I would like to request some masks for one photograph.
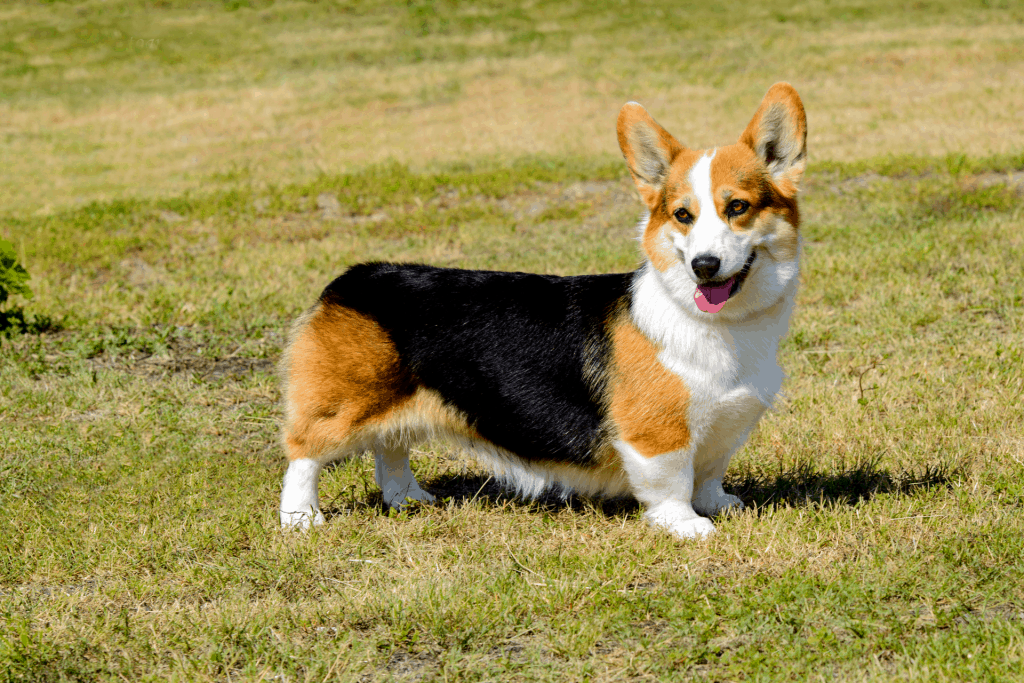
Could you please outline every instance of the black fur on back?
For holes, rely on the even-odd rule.
[[[505,272],[477,271],[385,263],[368,263],[352,267],[326,287],[320,299],[323,304],[349,307],[376,320],[392,339],[403,362],[422,385],[438,392],[444,400],[467,416],[471,425],[485,438],[527,460],[544,460],[586,465],[594,464],[595,448],[603,438],[605,369],[610,348],[607,325],[617,309],[628,304],[633,273],[567,277]]]

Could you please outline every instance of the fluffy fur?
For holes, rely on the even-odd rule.
[[[553,485],[591,495],[631,494],[646,506],[646,520],[682,538],[700,537],[715,530],[709,516],[744,504],[721,487],[728,463],[779,391],[783,376],[776,359],[779,341],[786,332],[798,284],[800,244],[796,191],[805,165],[806,121],[801,101],[791,85],[773,85],[736,144],[700,152],[685,148],[636,103],[625,104],[618,118],[618,142],[646,209],[639,227],[644,264],[633,273],[571,277],[446,269],[422,265],[364,264],[349,269],[326,288],[315,305],[296,321],[282,365],[286,415],[282,439],[290,462],[284,481],[279,515],[285,528],[322,524],[316,484],[323,464],[371,450],[376,458],[375,476],[387,504],[398,508],[408,500],[433,501],[409,471],[409,446],[423,439],[443,436],[464,446],[523,494],[533,496]]]

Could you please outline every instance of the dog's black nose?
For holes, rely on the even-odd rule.
[[[714,256],[708,255],[701,255],[694,258],[691,262],[691,266],[695,274],[700,278],[706,280],[713,278],[719,270],[721,263],[720,259]]]

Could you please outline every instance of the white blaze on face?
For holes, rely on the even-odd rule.
[[[693,192],[697,197],[700,215],[697,225],[704,219],[708,211],[716,218],[711,183],[711,164],[717,152],[717,148],[709,154],[705,154],[691,169],[689,175],[689,181]]]
[[[715,150],[705,155],[690,169],[689,180],[692,191],[696,198],[698,206],[698,213],[695,223],[685,238],[686,246],[683,253],[688,267],[694,258],[701,255],[709,255],[718,258],[722,261],[721,273],[731,273],[727,252],[726,243],[732,232],[726,223],[719,217],[712,194],[711,165],[717,151]]]

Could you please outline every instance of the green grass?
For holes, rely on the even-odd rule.
[[[723,86],[723,74],[738,67],[771,68],[758,58],[796,31],[824,31],[869,25],[883,29],[939,26],[953,19],[965,27],[1022,19],[1020,8],[1009,2],[940,0],[908,8],[906,14],[892,13],[891,6],[878,0],[853,0],[798,6],[781,2],[681,6],[652,1],[628,5],[612,2],[460,3],[444,0],[329,2],[253,2],[124,0],[117,2],[38,3],[46,12],[25,7],[8,9],[2,46],[4,98],[73,97],[84,103],[117,92],[164,92],[182,87],[201,87],[233,81],[248,85],[272,83],[283,75],[357,65],[389,68],[425,62],[459,62],[473,59],[575,54],[585,58],[594,75],[607,76],[600,49],[580,49],[581,36],[592,46],[613,44],[615,54],[640,51],[643,61],[629,60],[629,74],[675,69],[688,78],[704,76],[708,85]],[[709,42],[738,40],[737,27],[759,28],[752,49],[739,54],[715,53],[709,65],[704,53]],[[340,50],[330,39],[332,30],[355,35]],[[887,48],[912,48],[914,41],[896,37],[884,42]],[[667,50],[646,40],[652,31],[673,48]],[[820,49],[805,56],[807,62],[828,60]],[[952,47],[970,47],[972,42],[961,40]],[[137,79],[140,68],[152,77]]]
[[[931,159],[927,175],[855,176],[842,166],[811,173],[803,205],[807,246],[800,306],[782,357],[790,377],[784,403],[764,421],[730,470],[729,485],[751,508],[718,522],[720,533],[707,542],[679,543],[644,528],[635,503],[511,499],[446,447],[433,443],[414,462],[419,478],[445,502],[398,516],[384,514],[367,460],[329,470],[321,489],[331,524],[315,533],[282,535],[276,528],[276,502],[283,465],[277,444],[278,394],[273,369],[288,321],[346,264],[368,257],[420,259],[466,266],[590,273],[631,267],[637,259],[631,231],[637,208],[627,180],[601,163],[559,166],[524,159],[518,166],[417,175],[395,165],[258,195],[242,184],[234,193],[94,206],[19,223],[26,235],[49,235],[24,247],[55,283],[36,282],[38,312],[64,320],[63,332],[13,337],[0,357],[3,520],[0,524],[0,674],[10,680],[283,678],[300,680],[419,677],[424,680],[681,678],[740,679],[1013,680],[1024,672],[1023,472],[1024,304],[1019,188],[947,170]],[[49,245],[87,232],[91,220],[109,235],[55,258]],[[329,215],[312,200],[332,191],[343,211]],[[136,243],[108,234],[119,225]],[[271,196],[258,212],[250,200]]]
[[[792,81],[809,107],[811,158],[849,162],[891,153],[932,157],[1018,155],[1024,140],[1015,112],[1024,108],[1024,90],[1015,76],[1024,68],[1024,12],[1018,2],[947,0],[918,3],[897,12],[880,0],[690,4],[663,2],[451,2],[443,0],[243,3],[128,0],[87,0],[79,2],[10,2],[0,7],[0,213],[54,213],[98,200],[160,198],[234,187],[240,175],[257,185],[283,185],[362,170],[395,159],[418,172],[494,157],[506,163],[527,156],[617,157],[613,124],[616,110],[630,98],[641,102],[686,144],[705,146],[733,140],[771,82]]]
[[[1021,127],[1021,9],[1016,3],[931,1],[898,13],[876,1],[681,6],[677,3],[201,2],[6,3],[0,11],[0,232],[31,275],[32,300],[10,299],[25,315],[0,348],[0,681],[225,680],[1020,680],[1024,675],[1024,186]],[[309,534],[281,534],[276,525],[280,477],[278,361],[288,325],[346,265],[373,258],[566,274],[629,270],[640,262],[633,231],[640,205],[614,145],[614,114],[625,99],[638,98],[688,144],[734,140],[769,84],[779,78],[796,82],[809,113],[811,163],[801,202],[805,255],[797,312],[782,351],[786,394],[734,460],[726,484],[749,508],[717,522],[717,536],[686,544],[645,528],[633,501],[517,500],[444,443],[424,444],[412,463],[421,482],[443,502],[397,515],[384,511],[367,459],[327,470],[320,490],[330,524]]]
[[[108,268],[117,260],[129,254],[147,254],[166,251],[176,237],[167,225],[187,221],[207,225],[224,245],[252,233],[251,222],[258,219],[307,218],[319,209],[318,198],[328,194],[338,203],[331,209],[339,220],[364,218],[388,210],[396,216],[372,231],[381,236],[442,231],[458,222],[472,220],[486,202],[529,189],[540,183],[615,179],[629,176],[618,160],[562,159],[522,159],[511,165],[481,164],[472,167],[462,164],[431,174],[415,174],[399,163],[371,167],[350,175],[322,175],[309,183],[258,187],[236,183],[232,189],[216,193],[149,200],[141,199],[110,202],[98,202],[50,216],[0,217],[9,234],[21,236],[20,249],[43,268],[66,266]]]
[[[897,178],[911,176],[948,175],[955,177],[978,175],[988,173],[1015,173],[1024,167],[1024,153],[1006,154],[984,157],[970,157],[962,153],[953,153],[940,158],[908,154],[891,154],[883,157],[861,159],[850,162],[820,162],[815,165],[818,173],[834,173],[837,179],[845,180],[870,174]]]

